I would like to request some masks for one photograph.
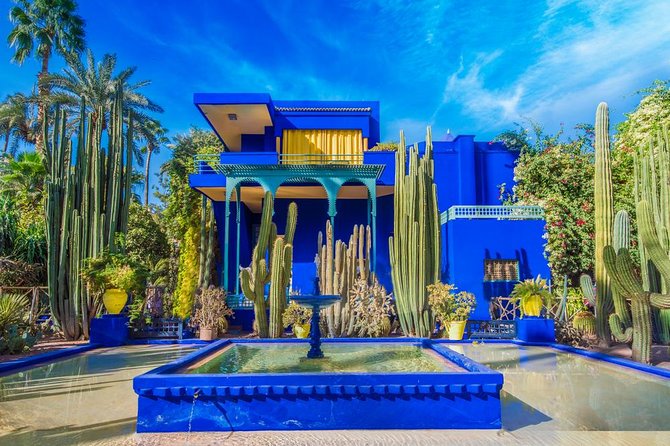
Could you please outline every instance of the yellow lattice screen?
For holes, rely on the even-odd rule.
[[[282,145],[282,163],[287,164],[314,164],[335,163],[362,164],[362,156],[364,148],[364,141],[361,130],[283,130]]]

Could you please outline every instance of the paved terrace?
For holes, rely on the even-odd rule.
[[[503,429],[499,431],[457,430],[405,431],[332,431],[139,434],[134,434],[137,400],[132,388],[133,377],[191,351],[191,346],[133,346],[96,350],[62,361],[0,378],[0,445],[61,445],[84,444],[112,445],[217,444],[252,445],[328,445],[359,444],[374,445],[447,444],[452,441],[461,444],[632,444],[640,445],[668,444],[670,423],[667,419],[670,397],[670,380],[541,347],[528,347],[521,354],[518,347],[511,345],[480,344],[456,346],[460,351],[505,374],[503,405]],[[621,394],[625,387],[634,388],[632,395]]]

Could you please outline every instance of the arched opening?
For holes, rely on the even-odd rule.
[[[310,294],[316,292],[316,269],[314,261],[317,250],[318,233],[325,230],[325,223],[328,218],[329,203],[327,191],[322,182],[312,178],[297,178],[284,180],[275,192],[275,216],[274,220],[277,225],[278,234],[284,234],[288,208],[290,202],[296,202],[298,209],[298,214],[296,230],[293,246],[293,270],[291,288],[294,292],[298,291],[302,294]]]

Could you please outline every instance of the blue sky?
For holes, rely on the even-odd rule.
[[[381,0],[337,2],[328,1],[116,0],[80,0],[80,13],[87,22],[87,42],[99,58],[106,52],[118,54],[120,66],[138,66],[136,78],[154,81],[144,92],[166,109],[160,120],[173,133],[206,124],[192,104],[193,92],[268,92],[276,99],[380,100],[382,140],[394,140],[402,127],[411,141],[422,139],[427,123],[433,125],[433,135],[442,136],[448,128],[455,134],[475,134],[480,139],[488,139],[526,117],[537,120],[551,130],[581,122],[592,122],[598,101],[609,102],[614,123],[620,121],[637,103],[636,91],[649,85],[655,79],[670,79],[670,0],[630,1],[456,1],[446,2]],[[39,67],[34,60],[21,67],[10,64],[11,50],[3,45],[0,49],[0,95],[29,90]],[[11,25],[7,19],[0,21],[0,33],[6,36]],[[164,149],[156,164],[170,156]],[[7,11],[12,2],[2,0]],[[55,69],[63,63],[55,60]]]

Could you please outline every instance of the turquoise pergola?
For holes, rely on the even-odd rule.
[[[372,249],[371,270],[375,271],[376,249],[376,226],[377,202],[376,183],[385,166],[372,164],[362,165],[331,164],[327,165],[227,164],[216,165],[216,170],[226,176],[225,205],[225,222],[223,280],[224,289],[228,289],[230,217],[230,203],[235,190],[237,207],[236,218],[237,229],[236,236],[236,263],[238,272],[240,264],[240,216],[241,188],[243,184],[251,182],[259,184],[264,192],[270,192],[274,198],[279,187],[285,184],[313,182],[320,184],[325,190],[328,201],[328,215],[333,229],[335,228],[336,206],[336,201],[339,190],[345,183],[358,182],[366,187],[368,198],[368,223],[371,227],[372,237]],[[235,273],[235,292],[239,295],[239,275]]]

